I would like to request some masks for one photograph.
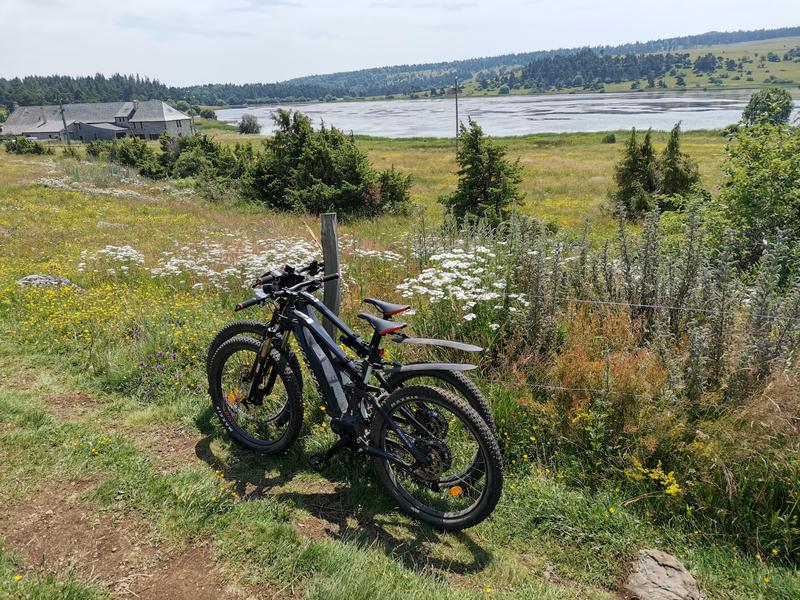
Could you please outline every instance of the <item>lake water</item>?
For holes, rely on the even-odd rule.
[[[614,93],[480,97],[459,99],[459,113],[463,122],[469,117],[478,121],[486,133],[497,136],[520,135],[531,133],[624,130],[634,127],[641,129],[670,130],[676,122],[681,121],[683,130],[722,128],[738,121],[753,90],[716,90],[710,91]],[[298,110],[310,116],[316,125],[321,121],[347,132],[358,134],[399,138],[420,137],[453,137],[455,129],[455,108],[453,99],[405,100],[264,105],[216,111],[220,120],[236,124],[244,113],[254,114],[263,126],[262,133],[269,134],[273,129],[270,113],[280,107]],[[798,115],[796,100],[794,118]]]

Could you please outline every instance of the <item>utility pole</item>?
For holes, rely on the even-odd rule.
[[[70,138],[65,117],[65,112],[64,110],[62,98],[59,98],[60,114],[61,114],[62,122],[64,130],[64,138],[68,147],[70,144]]]
[[[455,142],[456,156],[458,152],[459,125],[459,119],[458,96],[458,79],[456,76],[455,81],[455,104],[456,126],[456,131]]]

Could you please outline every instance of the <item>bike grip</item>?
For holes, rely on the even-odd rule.
[[[318,280],[322,283],[339,279],[340,275],[339,273],[334,273],[322,277]]]
[[[237,312],[249,307],[257,304],[261,302],[261,299],[257,298],[251,298],[236,305],[235,312]]]

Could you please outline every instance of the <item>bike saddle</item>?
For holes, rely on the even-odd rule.
[[[367,313],[361,313],[356,316],[368,322],[373,329],[380,335],[384,335],[392,333],[406,327],[407,323],[396,322],[383,319]]]
[[[365,298],[362,302],[375,306],[382,314],[384,318],[401,313],[411,308],[410,305],[404,305],[391,303],[373,298]]]

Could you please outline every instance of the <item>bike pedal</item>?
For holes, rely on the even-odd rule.
[[[321,453],[314,453],[310,455],[308,461],[309,465],[314,471],[321,472],[330,464],[330,458],[325,455]]]

